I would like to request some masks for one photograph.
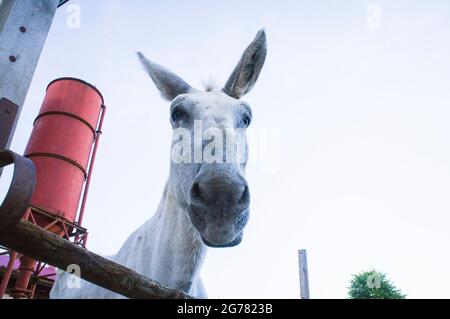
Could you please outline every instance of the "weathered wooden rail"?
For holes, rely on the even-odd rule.
[[[14,175],[7,195],[0,208],[0,245],[56,267],[63,270],[67,269],[69,265],[79,265],[81,272],[81,278],[129,298],[165,298],[190,299],[190,296],[181,291],[166,287],[121,265],[100,256],[80,246],[74,244],[29,222],[22,219],[23,214],[28,206],[34,189],[35,177],[34,166],[31,161],[10,151],[1,151],[0,156],[0,168],[14,163]]]

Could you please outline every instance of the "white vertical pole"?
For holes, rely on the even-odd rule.
[[[303,249],[298,251],[299,268],[300,288],[300,298],[303,299],[310,299],[309,282],[308,275],[307,254],[305,249]]]

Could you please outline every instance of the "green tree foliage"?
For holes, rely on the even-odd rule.
[[[395,287],[393,283],[389,280],[387,278],[386,274],[381,273],[374,270],[372,270],[353,275],[352,279],[348,288],[348,297],[351,299],[403,299],[407,296],[402,293],[399,289]]]

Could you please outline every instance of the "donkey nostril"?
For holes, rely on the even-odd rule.
[[[191,200],[194,201],[202,203],[204,203],[206,202],[206,198],[204,193],[202,191],[199,182],[195,182],[192,186],[191,191]]]
[[[243,210],[247,208],[248,208],[250,201],[250,197],[249,190],[248,186],[245,186],[244,193],[243,191],[242,195],[238,201],[238,207],[242,209]]]

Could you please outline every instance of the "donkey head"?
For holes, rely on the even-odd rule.
[[[246,132],[252,118],[252,113],[249,105],[239,99],[251,90],[258,78],[266,57],[266,36],[262,29],[244,52],[242,57],[226,83],[223,89],[205,92],[194,89],[179,77],[167,69],[148,60],[140,52],[138,55],[143,65],[164,98],[170,101],[170,120],[173,130],[170,176],[170,183],[177,201],[185,207],[191,223],[200,234],[205,244],[212,247],[230,247],[239,244],[242,239],[243,230],[248,220],[250,199],[248,184],[244,176],[248,155]]]

